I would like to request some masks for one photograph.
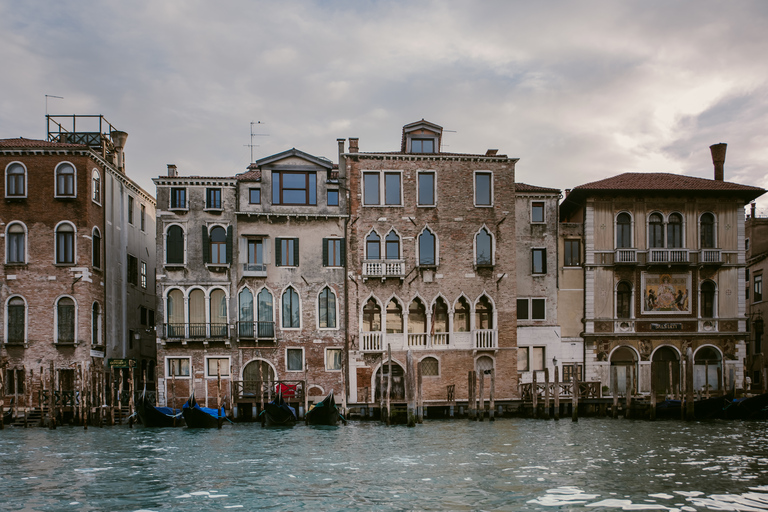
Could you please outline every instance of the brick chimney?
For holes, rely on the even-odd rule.
[[[343,155],[344,153],[346,139],[340,138],[337,139],[338,149],[338,155],[339,179],[345,179],[346,175],[346,161]]]
[[[359,149],[358,144],[360,139],[356,138],[350,138],[349,141],[349,153],[358,153]]]
[[[485,156],[496,156],[498,152],[498,149],[488,149]]]
[[[178,176],[177,171],[177,166],[174,164],[169,164],[167,165],[168,173],[167,171],[168,177],[176,177]]]
[[[724,181],[724,166],[727,144],[725,143],[718,143],[710,146],[711,153],[714,166],[714,179],[718,181]]]

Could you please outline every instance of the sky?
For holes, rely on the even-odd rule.
[[[244,171],[251,161],[294,148],[338,162],[336,138],[358,137],[363,152],[399,151],[402,126],[423,118],[444,127],[443,151],[484,154],[489,147],[518,160],[515,181],[564,190],[625,172],[665,172],[713,178],[710,144],[726,142],[725,180],[768,188],[768,2],[760,1],[486,1],[307,1],[273,2],[250,0],[74,1],[0,0],[0,138],[22,137],[44,139],[47,112],[52,115],[101,114],[118,129],[129,133],[125,148],[127,173],[153,195],[152,178],[167,173],[167,164],[177,164],[180,175],[230,176]],[[768,196],[758,200],[758,213],[768,215]]]

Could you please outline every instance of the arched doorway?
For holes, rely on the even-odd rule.
[[[653,354],[652,361],[652,367],[651,371],[654,388],[657,393],[668,395],[674,395],[679,388],[680,370],[680,363],[678,353],[672,348],[668,346],[662,346]]]
[[[706,392],[707,388],[711,391],[721,390],[722,372],[722,359],[718,350],[710,346],[705,346],[697,350],[694,357],[694,389]]]
[[[405,393],[404,370],[399,364],[393,361],[392,364],[392,380],[390,392],[391,400],[405,400]],[[376,373],[374,381],[375,395],[375,401],[379,401],[382,397],[386,398],[387,382],[386,378],[388,369],[388,364],[386,361],[383,366],[384,368],[384,379],[380,381],[382,368],[381,365]],[[379,383],[383,382],[383,389],[379,390]]]
[[[636,389],[637,383],[636,373],[637,361],[635,352],[628,347],[623,346],[616,349],[611,356],[611,390],[613,390],[615,384],[619,394],[625,395],[627,391],[627,375],[629,375],[631,384],[631,389]],[[618,382],[614,383],[614,368],[616,368],[615,377]]]
[[[272,382],[276,381],[276,376],[273,368],[267,361],[261,360],[253,360],[246,364],[243,370],[243,384],[242,397],[258,397],[261,389],[262,393],[266,391]]]

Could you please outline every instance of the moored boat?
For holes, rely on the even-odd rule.
[[[182,407],[182,413],[188,428],[217,428],[227,417],[223,406],[220,410],[200,406],[196,401],[193,392],[189,399]]]
[[[763,394],[757,395],[730,401],[725,411],[725,417],[729,419],[768,419],[768,393]]]
[[[334,399],[333,389],[325,399],[318,403],[307,412],[307,423],[311,425],[337,425],[340,419],[343,420]]]
[[[265,409],[261,412],[262,420],[262,424],[266,426],[293,426],[297,419],[295,409],[287,404],[282,398],[282,394],[280,394],[271,402],[265,404]]]
[[[3,413],[3,424],[6,425],[10,425],[13,421],[13,409],[9,409],[8,411]]]
[[[731,400],[733,395],[730,394],[722,396],[714,397],[694,401],[694,414],[695,418],[700,420],[705,419],[721,418],[725,417],[724,412]],[[681,404],[685,404],[680,400],[666,400],[657,404],[656,409],[656,418],[681,418]]]
[[[146,427],[177,427],[184,425],[184,419],[181,410],[168,407],[157,407],[152,404],[146,396],[146,391],[144,391],[137,401],[136,406],[136,412],[142,424]]]

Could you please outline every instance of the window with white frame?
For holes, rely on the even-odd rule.
[[[564,242],[564,266],[569,267],[573,267],[580,266],[580,258],[581,254],[580,247],[580,240],[576,239],[566,239]]]
[[[145,261],[141,261],[140,268],[140,280],[141,288],[146,289],[148,285],[147,264]]]
[[[339,206],[339,189],[328,189],[326,196],[328,206]]]
[[[318,327],[322,329],[333,329],[337,328],[336,309],[336,297],[334,292],[327,286],[322,289],[318,298]]]
[[[101,240],[102,240],[100,232],[98,228],[94,227],[92,234],[92,266],[95,268],[101,268],[101,264],[102,260],[101,255]]]
[[[128,196],[128,206],[127,204],[128,212],[128,223],[131,225],[135,224],[134,223],[134,198],[130,196]]]
[[[187,201],[186,188],[181,188],[175,187],[170,189],[170,209],[187,209]]]
[[[475,235],[475,264],[478,266],[489,266],[493,265],[493,240],[489,231],[484,227]]]
[[[282,299],[282,327],[285,329],[297,329],[301,327],[300,304],[299,295],[293,287],[288,287],[283,294]]]
[[[324,238],[322,242],[323,244],[323,266],[328,267],[340,267],[344,265],[344,258],[345,248],[344,239],[336,238]]]
[[[6,262],[9,264],[21,264],[26,263],[26,230],[23,224],[16,222],[9,224],[7,229],[6,248],[7,246]]]
[[[94,346],[100,346],[103,344],[102,339],[102,319],[101,310],[100,306],[98,302],[94,302],[92,306],[91,331],[91,344]]]
[[[385,258],[389,260],[396,260],[400,259],[400,238],[398,234],[392,229],[387,235],[385,239]]]
[[[56,168],[56,197],[76,197],[76,172],[75,167],[71,164],[66,162],[59,164]]]
[[[437,238],[429,228],[425,228],[418,236],[418,246],[419,256],[418,260],[419,266],[436,266],[438,261],[437,254]]]
[[[272,171],[272,203],[276,205],[316,205],[317,185],[316,186],[317,177],[315,172],[291,171]]]
[[[22,163],[15,162],[8,165],[6,169],[6,181],[5,196],[11,198],[21,198],[26,197],[26,169]]]
[[[62,297],[57,302],[56,307],[57,343],[71,343],[75,342],[75,327],[76,323],[75,316],[75,303],[73,299],[69,297]]]
[[[632,222],[630,214],[626,212],[620,212],[616,218],[616,248],[632,248]]]
[[[435,172],[418,172],[418,206],[435,206],[436,202],[435,183]]]
[[[182,227],[178,225],[173,225],[168,228],[166,236],[166,264],[184,264],[185,259],[184,256],[185,249],[184,236],[184,231]]]
[[[517,298],[517,320],[546,320],[546,298]]]
[[[206,209],[222,209],[222,193],[221,188],[206,188]]]
[[[531,369],[534,371],[540,371],[546,369],[546,354],[545,347],[531,347]]]
[[[186,357],[183,358],[167,358],[167,375],[170,379],[170,377],[190,377],[190,359]]]
[[[493,174],[489,172],[481,172],[479,171],[474,173],[474,188],[475,206],[493,206]]]
[[[546,248],[531,248],[531,261],[532,265],[531,270],[532,274],[547,274],[547,265]]]
[[[92,200],[96,203],[101,205],[101,182],[99,170],[95,169],[92,172]]]
[[[530,370],[529,359],[529,347],[518,347],[518,372],[525,372]]]
[[[7,313],[6,317],[7,327],[6,331],[8,343],[18,344],[26,342],[26,303],[22,297],[16,296],[9,299],[7,306]]]
[[[299,265],[299,238],[275,238],[275,262],[276,266],[292,266],[294,267]]]
[[[377,206],[381,205],[390,206],[402,206],[402,173],[398,171],[389,172],[369,171],[363,172],[363,205],[368,206]]]
[[[326,371],[342,371],[342,348],[327,348],[325,352],[325,367]]]
[[[207,367],[207,376],[210,377],[230,377],[230,358],[224,358],[210,357],[206,359]]]
[[[545,223],[545,201],[531,201],[531,223]]]
[[[366,238],[366,259],[371,260],[379,260],[381,255],[380,252],[381,244],[381,240],[378,234],[373,230]]]
[[[411,138],[410,141],[411,153],[435,153],[435,140],[432,138]]]
[[[753,302],[762,302],[762,274],[758,275],[754,275],[754,297]]]
[[[286,371],[304,371],[304,356],[302,348],[287,348],[286,351]]]
[[[61,223],[56,230],[56,257],[55,259],[57,264],[75,264],[75,228],[69,223]]]

